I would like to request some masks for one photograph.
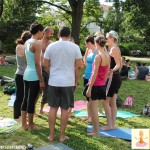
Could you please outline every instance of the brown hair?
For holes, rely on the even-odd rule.
[[[102,35],[100,36],[95,37],[95,42],[97,43],[102,47],[104,47],[106,43],[106,40],[104,36]]]
[[[20,44],[24,44],[27,40],[31,38],[31,33],[29,31],[25,31],[20,35],[22,36],[15,41],[15,42],[17,45]]]

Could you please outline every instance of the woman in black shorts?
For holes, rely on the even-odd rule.
[[[106,99],[106,81],[109,68],[110,61],[109,56],[107,52],[106,50],[105,52],[105,45],[106,41],[104,37],[105,36],[99,36],[95,38],[95,43],[97,51],[97,55],[95,57],[94,62],[92,66],[92,74],[88,83],[89,85],[86,92],[86,97],[90,98],[89,99],[89,108],[90,114],[92,121],[93,128],[92,132],[88,133],[90,135],[95,136],[99,136],[99,123],[98,112],[98,108],[97,106],[99,101],[105,101]]]
[[[111,61],[110,67],[110,71],[109,73],[111,77],[112,75],[112,81],[110,85],[110,87],[108,91],[106,101],[103,102],[103,104],[105,111],[107,119],[107,125],[102,127],[102,130],[108,130],[115,129],[116,114],[117,110],[116,102],[117,96],[119,89],[121,86],[121,79],[119,71],[121,67],[121,53],[119,48],[117,44],[118,39],[118,35],[115,31],[111,30],[106,36],[108,45],[109,45],[109,53]]]

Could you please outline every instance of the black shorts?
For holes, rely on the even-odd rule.
[[[118,94],[118,92],[121,86],[122,82],[120,74],[113,74],[113,75],[112,81],[107,95],[108,97],[112,97],[115,95],[113,94]]]
[[[91,92],[91,100],[106,100],[106,86],[105,85],[103,86],[93,86]],[[86,96],[86,92],[88,88],[88,84],[87,84],[84,89],[83,94],[87,99],[89,102],[89,98]]]
[[[74,86],[66,87],[57,87],[48,85],[48,91],[47,95],[48,101],[49,106],[56,108],[60,107],[64,109],[73,108],[74,106]]]
[[[84,88],[86,84],[88,84],[89,79],[85,79],[84,77]]]

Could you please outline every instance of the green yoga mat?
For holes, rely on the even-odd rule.
[[[76,117],[86,117],[87,115],[87,110],[75,110],[73,111]],[[103,116],[104,117],[106,115],[102,114],[99,113],[99,116]]]
[[[8,118],[2,118],[1,116],[0,121],[0,133],[9,133],[14,132],[14,131],[19,129],[21,127],[21,123],[17,123],[15,120]]]
[[[123,118],[136,117],[141,116],[138,114],[134,114],[128,111],[118,110],[117,113],[117,118]],[[78,111],[74,111],[75,116],[78,117],[86,117],[87,115],[87,110],[76,110]],[[101,114],[99,114],[99,117],[107,117],[105,115]]]

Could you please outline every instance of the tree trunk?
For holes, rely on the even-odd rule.
[[[79,39],[80,31],[81,23],[83,12],[83,5],[85,1],[86,0],[68,0],[70,4],[72,11],[72,15],[71,13],[72,17],[72,36],[74,39],[77,45],[78,43],[78,46],[80,42]]]
[[[0,0],[0,17],[1,17],[3,12],[3,8],[4,0]]]

